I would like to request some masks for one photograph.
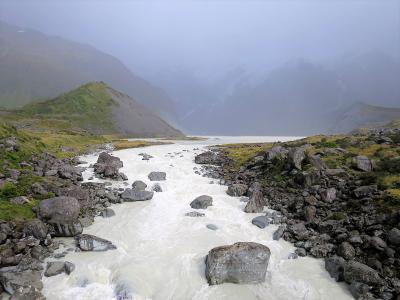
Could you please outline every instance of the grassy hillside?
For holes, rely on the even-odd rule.
[[[93,134],[103,135],[106,134],[119,134],[128,135],[131,137],[145,137],[182,136],[182,133],[177,130],[164,121],[156,114],[146,108],[130,97],[111,88],[103,82],[92,82],[81,86],[76,89],[52,99],[45,101],[33,103],[27,105],[18,110],[3,111],[1,118],[14,124],[20,128],[24,128],[54,130],[52,129],[68,131],[79,132],[86,131]]]
[[[106,84],[101,82],[97,83],[88,83],[68,93],[62,95],[52,100],[38,103],[29,104],[22,109],[20,113],[25,116],[36,117],[42,119],[54,119],[68,122],[71,126],[81,128],[93,132],[100,132],[111,133],[115,132],[114,126],[111,117],[112,106],[117,105],[108,92]]]

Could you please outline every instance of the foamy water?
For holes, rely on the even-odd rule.
[[[277,225],[270,225],[263,230],[251,224],[251,219],[262,214],[248,214],[243,212],[245,203],[226,194],[226,187],[194,173],[194,155],[205,150],[206,145],[239,142],[285,141],[292,138],[266,137],[218,137],[206,141],[186,142],[175,142],[175,144],[117,151],[112,154],[118,156],[124,163],[122,171],[129,177],[129,184],[136,180],[144,180],[150,188],[153,184],[146,176],[152,171],[163,171],[167,173],[167,181],[160,182],[163,192],[154,194],[153,200],[142,202],[131,202],[111,206],[117,215],[110,218],[97,217],[93,225],[85,229],[84,233],[92,234],[110,240],[117,246],[117,250],[95,253],[71,252],[63,259],[75,264],[77,269],[68,276],[64,274],[44,279],[44,295],[49,299],[117,299],[115,290],[125,290],[128,299],[178,300],[183,299],[203,300],[208,299],[250,299],[352,299],[346,288],[329,277],[323,266],[323,261],[311,258],[287,259],[288,255],[294,251],[294,246],[282,240],[273,242],[272,234],[277,229]],[[266,282],[261,284],[246,285],[228,284],[209,286],[204,275],[205,268],[204,259],[209,250],[217,246],[235,243],[239,241],[256,242],[269,246],[271,253]],[[213,206],[200,211],[206,213],[205,217],[196,218],[183,216],[191,210],[189,204],[193,199],[202,194],[213,196]],[[138,154],[145,152],[155,157],[149,161],[142,161]],[[97,156],[90,155],[82,158],[90,164],[96,162]],[[215,231],[206,228],[206,224],[215,224],[219,229]],[[89,168],[84,174],[85,181],[93,174]],[[123,186],[121,182],[114,186]],[[72,243],[72,239],[66,241]]]

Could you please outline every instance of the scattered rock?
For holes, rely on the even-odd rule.
[[[152,191],[157,192],[163,192],[162,187],[161,188],[160,184],[157,183],[153,185],[152,190]]]
[[[253,218],[251,222],[255,225],[260,228],[265,228],[268,224],[269,226],[269,221],[267,217],[265,216],[259,216],[254,218]]]
[[[209,229],[214,231],[218,229],[218,227],[216,225],[212,224],[208,224],[205,226]]]
[[[30,200],[25,196],[19,196],[17,197],[11,198],[10,201],[13,205],[14,204],[21,205],[30,203]]]
[[[248,189],[247,185],[243,184],[233,184],[228,187],[227,194],[230,196],[237,197],[244,196],[246,193]]]
[[[127,202],[140,201],[144,201],[151,200],[153,197],[154,193],[151,191],[144,191],[146,190],[140,191],[129,189],[125,189],[125,191],[121,194],[121,198],[125,201]]]
[[[195,163],[198,164],[204,164],[215,165],[219,165],[220,163],[217,153],[211,151],[207,151],[196,156],[195,159]]]
[[[241,242],[230,245],[217,247],[210,250],[206,258],[206,277],[210,286],[227,282],[240,284],[257,283],[264,283],[270,256],[270,251],[268,247],[257,243],[250,243]]]
[[[24,225],[24,227],[23,231],[26,235],[35,237],[37,239],[42,241],[46,239],[48,233],[48,229],[46,225],[40,220],[39,219],[35,219],[28,222]]]
[[[285,231],[285,227],[282,225],[280,226],[279,226],[277,230],[273,233],[273,240],[279,240],[283,235]]]
[[[165,181],[166,179],[166,173],[164,172],[151,172],[148,176],[149,180],[152,181]]]
[[[206,195],[202,195],[193,200],[190,204],[190,206],[194,209],[205,209],[209,206],[213,206],[212,205],[213,200],[212,197]]]
[[[103,210],[101,214],[103,216],[101,217],[108,218],[115,216],[115,212],[114,210],[110,208],[107,208]]]
[[[344,269],[346,262],[342,257],[334,256],[326,258],[325,259],[325,268],[328,272],[332,278],[339,282],[344,280]]]
[[[115,157],[111,155],[106,152],[102,152],[99,156],[97,161],[94,165],[94,171],[96,174],[106,178],[121,179],[126,176],[119,174],[119,169],[123,167],[123,164],[121,160],[117,157]]]
[[[143,191],[147,188],[147,184],[142,181],[138,180],[138,181],[133,182],[132,187],[133,190],[138,191]]]
[[[363,171],[368,172],[372,171],[373,167],[372,161],[368,158],[368,157],[359,155],[354,158],[354,164],[357,169]]]
[[[336,194],[337,192],[335,188],[327,188],[321,192],[321,197],[325,202],[332,203],[336,198]]]
[[[206,214],[195,211],[192,211],[187,213],[186,212],[185,216],[194,217],[204,217],[205,215]]]
[[[86,234],[82,234],[75,237],[76,243],[77,241],[77,246],[83,251],[104,251],[116,249],[116,246],[112,244],[113,243],[109,241],[92,235]]]
[[[60,274],[65,273],[68,275],[72,272],[75,268],[74,264],[67,262],[56,261],[54,262],[48,262],[46,266],[46,272],[45,270],[44,276],[49,277],[55,276]]]

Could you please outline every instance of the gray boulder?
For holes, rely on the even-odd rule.
[[[344,269],[346,262],[342,257],[334,256],[326,258],[325,259],[325,268],[328,272],[332,278],[339,282],[340,281],[344,281]]]
[[[109,218],[115,216],[115,212],[114,210],[110,208],[108,208],[104,209],[101,213],[101,216],[105,218]]]
[[[277,230],[273,233],[273,240],[279,240],[283,235],[285,231],[285,227],[282,225],[280,226],[279,226]]]
[[[324,189],[321,193],[321,196],[322,200],[326,202],[331,203],[336,199],[336,196],[337,192],[335,188],[331,187],[331,188]]]
[[[47,236],[48,230],[47,226],[39,219],[33,219],[25,224],[24,227],[23,231],[26,235],[35,237],[37,239],[41,240],[45,240]]]
[[[390,244],[396,245],[400,245],[400,230],[397,228],[392,228],[388,233],[388,240]]]
[[[355,250],[353,246],[348,242],[342,242],[339,246],[337,250],[338,255],[339,255],[348,260],[354,258],[355,256]]]
[[[195,163],[198,164],[203,164],[218,165],[220,164],[220,160],[218,157],[217,153],[211,151],[207,151],[196,156],[195,159]]]
[[[214,231],[218,229],[218,227],[214,224],[208,224],[205,226],[209,229]]]
[[[287,156],[288,152],[288,150],[287,149],[283,147],[278,145],[273,147],[265,153],[265,158],[270,161],[276,158],[279,159],[283,159]]]
[[[121,194],[121,198],[125,201],[128,202],[141,201],[145,201],[150,200],[153,198],[154,192],[150,191],[146,191],[144,190],[140,191],[129,189],[125,189],[125,191]]]
[[[49,277],[55,276],[60,274],[65,273],[68,275],[75,269],[75,265],[70,262],[55,261],[53,262],[48,262],[46,266],[46,270],[45,271],[44,276]]]
[[[194,199],[190,204],[190,206],[194,209],[205,209],[209,206],[213,206],[212,205],[213,200],[212,197],[206,195],[202,195]]]
[[[253,218],[251,222],[252,222],[252,224],[260,228],[265,228],[268,224],[269,226],[269,221],[267,217],[265,216],[260,216]]]
[[[97,161],[94,165],[94,172],[102,177],[118,179],[120,179],[120,176],[119,169],[123,167],[123,165],[122,161],[118,158],[111,155],[106,152],[102,152],[99,156]]]
[[[361,186],[357,188],[353,191],[354,195],[358,198],[362,198],[370,196],[377,191],[377,186],[375,185],[370,185],[368,186]]]
[[[143,191],[147,188],[147,184],[142,181],[138,180],[138,181],[133,182],[132,187],[133,190],[139,191]]]
[[[246,205],[244,209],[245,213],[259,213],[263,211],[266,204],[266,202],[264,199],[261,186],[258,182],[254,182],[250,189],[250,195],[249,200]]]
[[[359,282],[372,285],[378,285],[382,283],[382,279],[380,278],[379,273],[370,267],[366,265],[356,261],[349,261],[345,264],[344,271],[344,279],[347,283],[351,284],[353,282]]]
[[[0,271],[0,282],[6,292],[12,295],[20,288],[33,288],[38,290],[42,290],[43,286],[41,279],[41,272],[32,270],[19,271],[15,270],[11,270],[9,271]]]
[[[302,163],[306,157],[305,149],[307,149],[303,146],[299,147],[295,147],[290,149],[288,155],[288,161],[290,168],[294,168],[300,170],[302,170]]]
[[[244,196],[246,193],[248,189],[248,186],[244,184],[233,184],[228,187],[227,194],[230,196],[237,197]]]
[[[16,196],[18,197],[14,197],[9,200],[12,204],[14,204],[21,205],[30,203],[30,200],[25,196]]]
[[[164,172],[151,172],[148,176],[149,180],[152,181],[165,181],[166,179],[166,173]]]
[[[310,164],[315,168],[318,170],[325,170],[326,168],[326,166],[324,162],[321,158],[321,157],[317,155],[313,155],[309,154],[311,155],[307,155],[307,159]]]
[[[46,300],[45,298],[39,290],[35,288],[30,286],[31,287],[20,287],[13,293],[9,299],[10,300]]]
[[[160,184],[157,183],[153,185],[152,190],[152,191],[157,192],[163,192],[162,187],[161,188]]]
[[[116,246],[111,243],[113,242],[108,241],[108,240],[97,237],[93,235],[86,234],[82,234],[75,237],[76,242],[78,247],[83,251],[104,251],[116,249]]]
[[[368,172],[372,171],[373,167],[373,163],[372,162],[368,157],[359,155],[354,158],[353,162],[356,169],[366,172]]]
[[[194,217],[204,217],[205,215],[206,214],[195,211],[192,211],[187,213],[186,212],[185,216]]]
[[[74,236],[82,232],[82,227],[78,219],[80,211],[80,205],[77,199],[72,197],[66,197],[62,196],[47,199],[40,202],[37,213],[38,213],[39,218],[52,225],[54,229],[56,236],[62,236],[66,237],[70,236]]]
[[[268,247],[257,243],[247,242],[240,242],[230,245],[217,247],[210,250],[206,258],[206,269],[205,274],[209,284],[213,285],[225,283],[234,283],[243,284],[264,282],[270,256],[270,251]]]

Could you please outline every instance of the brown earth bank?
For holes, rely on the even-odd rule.
[[[292,257],[307,256],[324,259],[326,269],[335,280],[346,282],[355,299],[400,299],[400,130],[395,128],[381,128],[377,130],[366,130],[361,134],[337,136],[317,136],[291,142],[268,144],[239,144],[214,147],[196,157],[195,162],[204,165],[204,175],[219,179],[228,186],[227,193],[232,196],[250,196],[244,210],[246,213],[263,212],[266,207],[278,211],[282,216],[266,213],[265,217],[254,218],[252,223],[262,228],[272,223],[281,225],[274,234],[274,239],[282,238],[294,244],[296,250]]]

